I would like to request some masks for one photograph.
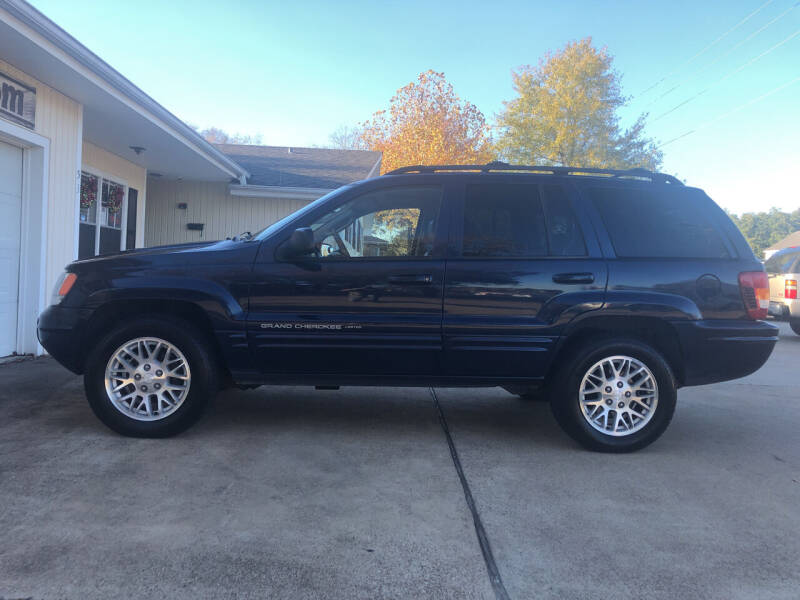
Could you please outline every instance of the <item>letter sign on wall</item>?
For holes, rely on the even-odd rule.
[[[33,129],[35,125],[36,89],[0,73],[0,116],[17,123]]]

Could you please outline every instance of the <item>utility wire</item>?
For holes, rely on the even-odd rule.
[[[772,25],[780,20],[800,5],[800,0],[758,29],[733,46],[720,56],[693,73],[691,76],[679,82],[674,86],[653,100],[644,107],[645,110],[680,87],[681,84],[705,72],[711,67],[729,55],[738,48],[747,42],[754,38]]]
[[[664,143],[658,146],[659,149],[665,146],[690,135],[715,123],[733,114],[767,98],[779,92],[788,87],[800,82],[800,76],[799,76],[737,107],[710,120],[705,122],[693,129],[686,132],[681,135],[671,139]]]
[[[800,35],[800,28],[787,37],[755,57],[749,60],[721,78],[711,83],[701,91],[686,99],[653,119],[652,122],[655,122],[677,110],[700,96],[704,94],[716,85],[728,79],[754,63],[783,45]]]
[[[748,21],[774,1],[768,0],[755,10],[749,14],[736,24],[683,63],[653,84],[641,92],[639,96],[643,95],[655,88],[675,73],[698,58],[742,25]]]

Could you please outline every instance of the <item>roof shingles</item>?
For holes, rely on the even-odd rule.
[[[216,144],[217,148],[251,173],[247,185],[332,189],[378,174],[380,170],[375,167],[381,157],[381,152],[314,148],[281,147],[231,144]]]

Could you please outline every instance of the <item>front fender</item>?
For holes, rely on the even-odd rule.
[[[246,314],[247,292],[245,286],[238,293],[236,289],[215,280],[184,277],[155,277],[149,276],[145,278],[126,275],[109,280],[107,287],[93,290],[88,294],[84,306],[91,309],[97,309],[109,303],[119,301],[168,301],[189,302],[202,308],[214,325],[225,327],[237,322],[244,322]]]

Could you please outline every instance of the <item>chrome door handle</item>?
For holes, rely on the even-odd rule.
[[[422,285],[431,284],[433,280],[433,276],[430,274],[400,274],[396,275],[392,275],[388,276],[388,281],[391,283],[399,283],[417,285]]]
[[[560,273],[552,276],[552,282],[564,284],[589,284],[594,282],[594,275],[591,273]]]

